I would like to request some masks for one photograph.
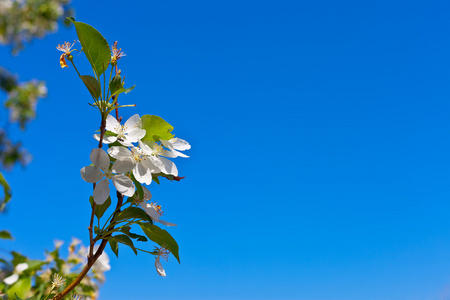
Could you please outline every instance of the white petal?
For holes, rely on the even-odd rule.
[[[142,162],[138,162],[140,163],[137,163],[133,170],[133,173],[137,181],[138,181],[141,183],[147,184],[147,185],[151,184],[152,180],[152,174],[150,169],[145,166]]]
[[[159,217],[160,217],[158,213],[151,204],[145,202],[141,202],[140,204],[141,208],[145,210],[145,211],[150,217],[153,221],[158,222],[159,222]]]
[[[5,284],[10,285],[14,283],[18,280],[19,276],[18,274],[13,274],[10,276],[5,278],[3,281]]]
[[[177,226],[176,224],[165,221],[160,219],[159,222],[160,223],[163,225],[168,226]]]
[[[108,115],[106,121],[106,130],[116,133],[119,133],[118,129],[120,128],[120,124],[117,120],[116,118],[111,115]]]
[[[182,139],[178,138],[174,138],[168,141],[174,149],[183,151],[184,150],[189,150],[191,147],[191,145],[186,141]]]
[[[127,138],[135,140],[135,142],[136,142],[144,137],[146,133],[146,130],[138,128],[136,128],[127,133]]]
[[[165,149],[162,155],[166,157],[173,158],[177,157],[179,155],[177,155],[172,151],[176,151],[172,149],[174,148],[170,148],[169,147],[170,151],[166,150]]]
[[[109,169],[110,163],[110,159],[107,153],[103,149],[99,148],[96,148],[91,151],[90,157],[91,161],[96,167],[100,169],[105,170]]]
[[[110,194],[109,181],[106,179],[104,179],[98,183],[95,188],[94,191],[93,195],[95,203],[99,205],[102,205],[108,198]]]
[[[152,161],[163,173],[172,175],[176,176],[178,175],[178,171],[176,165],[171,161],[162,157],[155,157],[157,158],[153,158]]]
[[[114,185],[119,192],[124,195],[130,197],[135,193],[135,187],[131,179],[124,175],[115,175],[112,179]]]
[[[142,128],[141,118],[140,118],[138,114],[136,114],[132,116],[125,122],[124,127],[124,132],[127,133],[128,133],[136,128]]]
[[[129,158],[124,158],[116,160],[113,165],[112,168],[112,172],[117,173],[126,173],[130,171],[134,168],[135,164],[134,160],[133,159],[128,157]]]
[[[93,166],[85,166],[87,167],[83,167],[80,171],[81,176],[86,182],[93,183],[97,182],[103,178],[105,176],[104,175],[97,167]]]
[[[118,146],[114,146],[108,149],[108,151],[109,155],[114,158],[116,159],[129,158],[132,156],[132,152],[128,149],[126,147]]]
[[[143,201],[150,200],[152,197],[152,195],[150,191],[144,186],[142,186],[143,192],[143,199],[142,199]]]
[[[159,275],[164,277],[166,276],[165,271],[160,261],[160,257],[158,255],[155,259],[155,266],[157,271]]]
[[[117,136],[105,135],[104,135],[103,139],[103,143],[105,144],[109,144],[115,142],[117,140]],[[100,140],[100,134],[94,134],[94,138],[98,141]]]
[[[152,150],[149,146],[141,141],[139,141],[139,146],[143,152],[144,153],[148,155],[151,155],[153,151]]]
[[[178,151],[173,149],[174,148],[170,148],[170,149],[174,155],[181,157],[187,158],[190,157]]]
[[[162,171],[154,164],[152,159],[148,157],[145,157],[141,162],[145,167],[149,169],[151,173],[158,173]]]
[[[19,273],[20,273],[25,270],[28,269],[29,265],[26,263],[22,263],[18,264],[15,268],[15,270]]]

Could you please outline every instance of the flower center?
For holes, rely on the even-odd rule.
[[[161,205],[157,205],[156,201],[155,203],[151,202],[150,205],[152,205],[152,206],[156,211],[159,215],[160,216],[162,216],[164,213],[161,208],[162,208]]]
[[[168,257],[170,253],[171,252],[164,247],[162,247],[158,249],[158,256],[159,256],[165,260],[168,261]]]
[[[113,179],[111,178],[115,175],[109,170],[104,170],[105,174],[105,177],[108,179]]]
[[[158,144],[154,144],[152,148],[152,155],[157,157],[161,155],[163,155],[165,150],[164,150],[162,145]]]
[[[131,150],[132,154],[132,157],[136,163],[141,162],[141,161],[146,159],[144,154],[143,153],[140,149],[141,148],[136,147],[135,148]]]
[[[125,125],[117,125],[115,128],[115,129],[117,133],[117,137],[118,139],[122,139],[124,138],[126,133],[125,132],[127,128]]]

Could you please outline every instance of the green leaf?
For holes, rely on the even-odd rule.
[[[8,183],[1,172],[0,173],[0,184],[3,188],[4,193],[4,197],[2,201],[0,203],[0,212],[3,211],[6,205],[10,200],[12,195],[11,190],[11,189]]]
[[[24,298],[31,289],[31,277],[25,277],[23,278],[19,278],[19,280],[14,283],[6,292],[6,293],[10,299],[15,299],[16,296],[22,298]]]
[[[97,218],[100,219],[104,214],[111,204],[111,199],[109,196],[108,199],[101,205],[96,205],[95,211],[94,213]],[[93,196],[90,196],[90,200],[91,206],[91,208],[94,202]]]
[[[121,228],[120,231],[121,232],[125,234],[132,239],[137,239],[137,241],[141,241],[145,242],[148,241],[146,237],[144,236],[129,232],[131,228],[129,226],[125,226]]]
[[[77,32],[78,38],[82,46],[84,52],[89,61],[97,76],[98,77],[105,72],[108,67],[111,58],[111,54],[108,42],[106,40],[96,29],[89,25],[81,22],[77,22],[72,17],[71,21],[75,26]]]
[[[114,240],[109,240],[109,244],[111,249],[118,259],[118,250],[119,252],[118,243]]]
[[[141,117],[142,124],[142,128],[146,130],[146,134],[142,140],[143,141],[151,143],[161,140],[169,140],[175,136],[170,132],[173,130],[173,126],[172,126],[159,116],[151,115],[145,115]]]
[[[23,263],[27,261],[27,257],[24,256],[17,252],[13,251],[11,253],[13,257],[12,262],[13,266],[17,266],[18,264]]]
[[[1,231],[0,232],[0,239],[6,239],[13,240],[13,238],[10,233],[9,231],[3,230]]]
[[[152,220],[144,210],[140,208],[132,206],[130,206],[118,214],[116,218],[114,218],[114,222],[117,222],[123,220],[127,220],[137,218],[135,219],[140,219],[150,222],[148,223],[152,223]]]
[[[140,223],[138,223],[148,238],[162,247],[164,247],[171,252],[180,264],[179,253],[179,246],[175,240],[167,231],[162,229],[155,225]]]
[[[137,251],[132,241],[127,235],[121,234],[122,235],[118,235],[108,238],[108,240],[112,240],[111,239],[117,242],[121,243],[130,247],[135,253],[137,256]]]
[[[27,261],[28,267],[27,271],[28,270],[36,270],[41,269],[39,268],[46,264],[48,263],[43,261],[37,260],[29,260]]]
[[[101,87],[99,82],[93,76],[87,75],[81,75],[80,77],[89,91],[94,100],[98,100],[101,94]]]
[[[123,83],[120,75],[115,75],[111,81],[109,85],[111,96],[108,98],[111,98],[116,95],[118,95],[122,93],[127,93],[134,89],[135,85],[130,88],[125,88],[123,87]]]

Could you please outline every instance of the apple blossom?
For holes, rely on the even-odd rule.
[[[166,276],[165,271],[160,261],[161,256],[164,260],[168,261],[168,257],[170,252],[165,248],[163,247],[160,248],[155,248],[159,251],[157,251],[157,256],[155,259],[155,266],[157,271],[159,275],[164,277]]]
[[[19,274],[21,274],[24,270],[28,269],[29,265],[26,263],[18,263],[14,269],[13,274],[5,278],[4,278],[3,282],[8,285],[11,285],[16,282],[19,278]]]
[[[146,130],[142,129],[142,125],[141,120],[138,114],[135,114],[128,119],[123,126],[112,115],[108,115],[106,121],[106,130],[118,135],[113,136],[109,135],[104,135],[103,140],[103,144],[108,144],[112,143],[116,141],[120,142],[123,146],[132,146],[132,143],[135,143],[145,136]],[[94,137],[97,141],[100,139],[100,134],[95,134]]]
[[[125,161],[116,161],[113,165],[110,171],[110,159],[107,153],[102,149],[96,148],[91,151],[90,159],[94,166],[91,165],[84,167],[80,170],[81,176],[86,182],[95,183],[100,181],[95,187],[93,195],[95,203],[99,205],[103,204],[108,199],[110,192],[109,183],[109,179],[111,179],[118,192],[129,197],[133,195],[135,191],[134,185],[131,179],[125,175],[113,174],[114,173],[123,173],[130,168],[129,162]]]
[[[165,213],[161,210],[161,206],[156,203],[150,202],[152,203],[142,202],[140,204],[141,208],[145,210],[145,211],[150,217],[154,222],[158,222],[164,225],[169,226],[177,226],[177,225],[160,219],[160,217]]]
[[[171,161],[161,156],[172,157],[177,157],[173,153],[168,151],[164,149],[162,144],[157,143],[153,143],[150,145],[145,144],[141,141],[139,141],[139,146],[143,153],[149,157],[151,161],[161,172],[169,175],[178,176],[178,171],[176,165]]]
[[[173,138],[169,140],[161,140],[161,143],[167,148],[176,156],[185,157],[187,158],[188,156],[176,150],[185,151],[183,150],[188,150],[192,147],[191,146],[188,142],[182,139],[178,138]]]
[[[128,172],[132,170],[136,180],[147,185],[151,184],[152,180],[152,173],[159,173],[160,169],[154,165],[151,159],[138,147],[131,147],[131,151],[125,147],[119,146],[112,146],[108,151],[109,155],[118,160],[115,162],[122,161],[131,167],[131,168],[125,172]]]

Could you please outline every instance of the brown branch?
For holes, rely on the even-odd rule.
[[[61,300],[65,296],[69,294],[77,285],[79,285],[82,280],[87,274],[94,264],[102,254],[108,242],[107,238],[111,236],[111,234],[105,236],[96,252],[93,256],[88,257],[88,261],[86,265],[81,272],[72,283],[68,286],[59,294],[54,297],[53,300]],[[124,196],[117,191],[117,195],[118,201],[116,207],[115,212],[110,222],[112,224],[117,214],[121,211],[120,209],[123,204],[123,200]],[[114,225],[111,229],[112,230],[114,229]]]

